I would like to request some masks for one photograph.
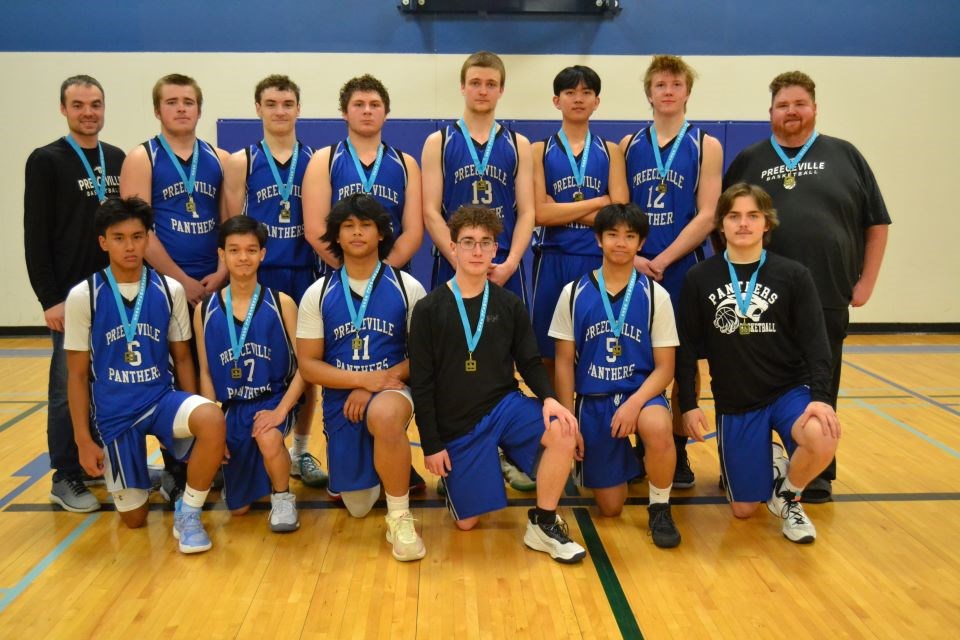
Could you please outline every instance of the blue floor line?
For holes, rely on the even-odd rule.
[[[914,397],[921,399],[954,415],[960,416],[960,411],[957,410],[926,395],[917,392],[905,386],[901,385],[860,366],[844,360],[842,366],[848,366],[860,372],[875,378]]]
[[[942,443],[881,410],[867,402],[857,399],[856,403],[888,421],[916,436],[939,448],[949,454],[960,459],[960,452]]]
[[[84,521],[51,551],[14,586],[3,590],[3,594],[0,598],[0,615],[4,612],[5,608],[10,604],[20,595],[59,557],[96,521],[100,514],[95,513],[86,517]]]

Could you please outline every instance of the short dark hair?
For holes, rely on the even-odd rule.
[[[611,230],[622,224],[634,231],[644,240],[649,234],[649,224],[647,216],[640,207],[631,202],[624,204],[614,203],[601,208],[595,218],[593,228],[595,235],[599,238],[606,231]]]
[[[225,249],[227,238],[232,235],[252,235],[256,236],[260,247],[264,248],[266,245],[268,234],[266,226],[254,218],[247,215],[238,215],[230,218],[220,226],[218,234],[218,248]]]
[[[486,207],[470,205],[463,205],[456,210],[447,221],[451,236],[451,240],[455,242],[458,240],[460,231],[466,227],[479,227],[488,230],[496,238],[503,230],[503,224],[498,214],[494,211]]]
[[[300,87],[286,75],[276,74],[272,74],[260,81],[255,88],[255,103],[260,104],[262,93],[267,89],[275,89],[279,91],[291,91],[295,94],[297,105],[300,101]]]
[[[771,82],[769,86],[771,94],[771,103],[779,91],[790,86],[798,86],[806,90],[810,94],[812,102],[816,102],[816,87],[815,83],[811,77],[802,71],[789,71],[777,75]]]
[[[340,88],[339,99],[340,112],[345,114],[353,94],[357,92],[374,92],[379,94],[384,104],[385,111],[388,115],[390,111],[390,99],[388,91],[381,81],[369,74],[351,78]]]
[[[63,81],[60,88],[60,102],[62,106],[66,106],[66,99],[65,95],[66,91],[69,87],[77,85],[86,86],[92,86],[98,88],[105,100],[105,93],[101,84],[94,78],[88,75],[81,74],[79,75],[71,76]]]
[[[150,230],[153,226],[154,220],[154,213],[150,204],[138,197],[134,196],[127,198],[109,198],[100,204],[95,213],[94,221],[97,234],[104,237],[110,227],[130,219],[139,219],[143,224],[146,230]]]
[[[152,90],[152,99],[155,112],[159,110],[162,88],[167,85],[186,86],[192,87],[195,92],[198,106],[202,111],[203,96],[202,92],[196,80],[191,77],[181,74],[175,73],[166,75],[159,79],[155,84]]]
[[[563,90],[574,89],[581,83],[588,89],[592,90],[599,97],[601,90],[601,80],[598,74],[594,70],[589,67],[581,65],[575,65],[562,69],[553,80],[553,94],[558,97]]]
[[[326,220],[326,231],[320,239],[328,244],[330,250],[338,260],[343,261],[344,253],[339,243],[339,233],[341,225],[352,215],[360,219],[368,219],[373,221],[383,239],[379,242],[378,253],[381,260],[386,259],[393,247],[395,239],[389,214],[377,199],[366,193],[349,195],[334,204],[329,213]]]
[[[721,239],[725,240],[723,233],[723,219],[730,211],[735,200],[740,197],[751,197],[755,200],[758,209],[763,213],[769,228],[763,235],[763,244],[768,245],[772,231],[779,226],[779,219],[771,197],[766,190],[759,186],[741,182],[730,186],[720,196],[715,212],[714,223]]]

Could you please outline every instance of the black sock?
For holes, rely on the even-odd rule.
[[[539,524],[548,525],[554,524],[556,520],[556,510],[545,510],[538,506],[531,511],[531,521]]]

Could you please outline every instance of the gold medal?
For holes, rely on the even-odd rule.
[[[796,178],[792,172],[786,175],[783,181],[783,185],[785,189],[789,190],[793,189],[796,185]]]
[[[355,335],[351,342],[351,348],[354,350],[359,350],[363,348],[363,339],[359,335]]]
[[[618,341],[611,347],[611,353],[614,357],[618,357],[622,355],[622,347]]]
[[[751,326],[745,322],[744,322],[739,325],[739,331],[740,335],[749,335],[751,332]]]
[[[584,200],[584,194],[579,190],[573,194],[573,200],[578,202]]]
[[[487,192],[490,188],[490,183],[481,178],[476,182],[476,187],[478,192]]]
[[[197,209],[195,202],[191,194],[188,198],[186,205],[186,209],[188,213],[192,214],[194,218],[198,218]]]
[[[289,223],[291,220],[291,209],[289,201],[282,201],[279,214],[279,222],[284,223]]]
[[[233,367],[231,370],[231,378],[235,380],[240,380],[242,377],[242,369],[238,367]]]
[[[658,193],[665,194],[667,191],[667,185],[665,181],[661,180],[659,184],[657,185],[656,190]]]
[[[124,362],[130,364],[136,362],[136,354],[133,350],[129,350],[124,353]]]
[[[465,372],[477,372],[477,362],[473,358],[471,353],[469,357],[465,362]]]

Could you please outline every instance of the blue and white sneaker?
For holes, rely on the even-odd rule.
[[[183,505],[181,499],[176,502],[173,528],[172,532],[175,539],[179,541],[179,550],[185,554],[199,553],[209,550],[212,546],[212,542],[203,527],[200,518],[201,510],[197,508]]]

